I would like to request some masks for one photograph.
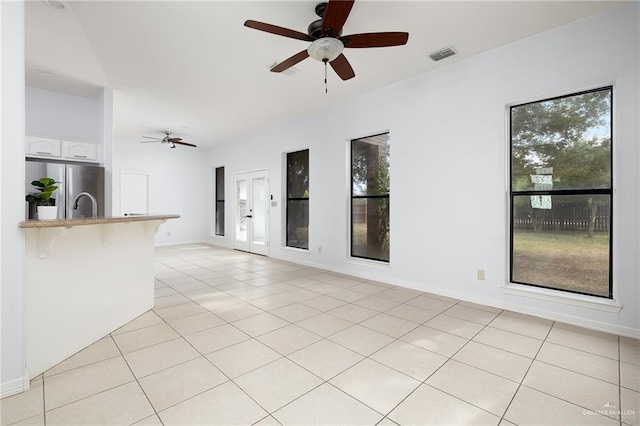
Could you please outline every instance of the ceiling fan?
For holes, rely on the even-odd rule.
[[[145,141],[141,141],[141,143],[149,143],[156,142],[165,143],[169,144],[170,148],[176,148],[176,144],[194,147],[196,147],[196,145],[187,142],[183,142],[181,138],[175,138],[170,137],[171,133],[170,131],[164,131],[165,137],[161,138],[142,136],[142,137],[150,140]]]
[[[409,34],[405,32],[389,32],[365,33],[342,36],[342,29],[356,0],[331,0],[318,4],[315,8],[315,12],[321,18],[309,24],[308,33],[304,33],[274,25],[251,20],[247,20],[244,24],[247,27],[285,37],[311,42],[308,48],[294,55],[271,68],[271,72],[281,72],[286,70],[310,56],[325,64],[325,85],[326,83],[326,64],[329,63],[333,69],[342,80],[347,80],[353,78],[355,74],[350,64],[342,52],[344,48],[365,48],[399,46],[407,43]]]

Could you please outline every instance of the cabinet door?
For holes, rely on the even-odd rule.
[[[63,155],[65,158],[72,159],[78,161],[93,161],[97,160],[97,146],[93,144],[74,142],[66,141],[62,141],[63,149]]]
[[[61,157],[61,144],[60,140],[39,137],[27,136],[25,139],[26,143],[25,152],[27,156],[50,157]]]

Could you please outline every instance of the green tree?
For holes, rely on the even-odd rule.
[[[388,196],[390,187],[389,170],[389,164],[390,146],[388,133],[358,140],[352,142],[352,194],[358,196]],[[390,237],[389,218],[389,197],[384,197],[366,198],[366,209],[367,225],[366,230],[367,250],[373,250],[377,252],[367,254],[372,257],[388,260],[389,256],[389,241]]]
[[[297,199],[288,201],[287,206],[287,241],[294,243],[296,247],[304,248],[308,248],[308,209],[309,187],[309,150],[305,150],[287,154],[287,199]]]
[[[517,106],[511,109],[512,171],[512,189],[516,191],[536,189],[529,175],[535,175],[538,168],[553,168],[553,189],[587,189],[610,188],[611,182],[610,156],[611,148],[610,120],[611,114],[611,89],[605,89],[572,96]],[[591,213],[589,228],[589,236],[593,236],[598,200],[592,197],[588,201]],[[535,230],[539,230],[538,224],[546,212],[530,208]]]

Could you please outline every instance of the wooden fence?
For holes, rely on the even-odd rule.
[[[590,206],[560,205],[548,210],[542,209],[533,209],[528,206],[526,207],[521,206],[514,209],[514,216],[513,225],[514,229],[534,229],[534,220],[539,225],[539,229],[566,231],[588,231],[592,213]],[[608,232],[610,229],[610,207],[608,202],[596,205],[596,217],[594,229],[597,232]]]

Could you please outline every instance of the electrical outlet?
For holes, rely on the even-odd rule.
[[[485,280],[485,270],[483,269],[478,269],[477,272],[477,280]]]
[[[169,231],[167,231],[167,236],[170,237],[171,237],[171,232]]]
[[[322,254],[322,247],[323,246],[319,245],[317,251],[318,254]]]

